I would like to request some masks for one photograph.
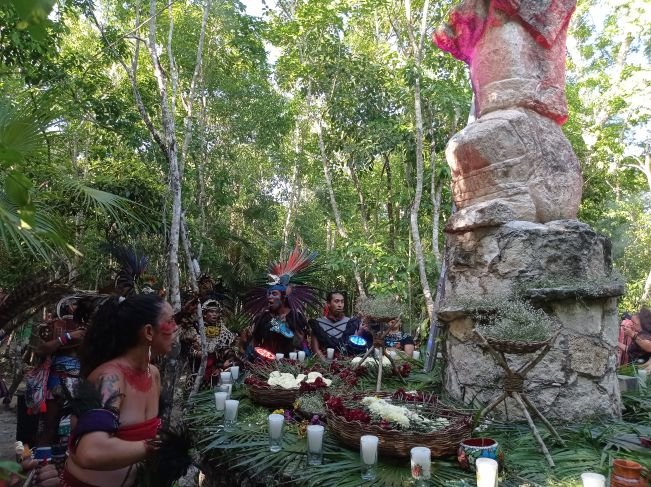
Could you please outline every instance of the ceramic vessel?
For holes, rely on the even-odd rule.
[[[630,460],[616,459],[613,464],[610,487],[647,487],[647,484],[646,480],[642,478],[642,473],[643,467],[638,463]]]
[[[497,441],[490,438],[469,438],[461,442],[457,452],[457,458],[460,465],[464,470],[476,471],[475,464],[476,460],[481,457],[493,459],[497,461],[501,469],[503,458],[503,453]]]

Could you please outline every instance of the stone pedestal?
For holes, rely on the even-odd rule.
[[[452,397],[468,403],[475,401],[486,404],[501,391],[502,371],[478,345],[472,331],[475,325],[467,310],[455,304],[472,298],[489,297],[510,299],[517,293],[556,317],[562,325],[562,331],[548,355],[529,373],[525,392],[547,417],[573,421],[593,415],[619,416],[621,406],[616,371],[616,352],[618,328],[617,302],[616,297],[624,292],[624,286],[611,276],[612,267],[609,241],[586,225],[575,220],[560,220],[543,224],[520,221],[512,221],[502,225],[449,234],[448,261],[449,268],[445,285],[445,303],[438,316],[448,327],[445,387]],[[499,407],[510,416],[519,416],[519,409],[507,401],[507,407]],[[523,362],[528,356],[506,356],[512,364]]]

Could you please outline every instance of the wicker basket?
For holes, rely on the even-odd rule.
[[[551,339],[551,338],[544,341],[532,341],[528,342],[518,341],[513,341],[494,338],[495,337],[486,336],[486,341],[496,350],[504,353],[515,354],[523,354],[535,352],[547,345]]]
[[[251,385],[247,385],[248,390],[252,401],[259,405],[271,408],[291,408],[299,395],[299,389],[268,388],[261,388]]]
[[[461,441],[471,435],[472,427],[472,420],[470,415],[441,405],[435,399],[431,406],[423,406],[431,411],[435,411],[438,416],[447,418],[451,423],[446,428],[429,433],[422,433],[411,431],[388,430],[376,425],[364,424],[357,421],[350,422],[329,410],[327,416],[328,427],[343,444],[351,448],[359,448],[361,435],[376,435],[379,439],[378,450],[381,455],[395,457],[409,457],[411,448],[418,446],[424,446],[430,448],[433,457],[443,457],[455,454]],[[369,393],[348,396],[344,399],[360,400],[367,395],[387,398],[391,397],[392,393]]]

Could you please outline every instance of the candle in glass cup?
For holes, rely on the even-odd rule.
[[[228,398],[228,394],[227,392],[223,392],[219,391],[221,392],[215,392],[214,394],[216,406],[217,411],[224,411],[225,407],[225,402]]]
[[[239,366],[231,366],[230,368],[230,372],[232,380],[234,383],[239,377]]]
[[[587,472],[581,474],[581,478],[583,487],[605,487],[606,483],[606,478],[602,475],[597,473]]]
[[[377,436],[369,435],[365,435],[360,438],[360,454],[362,462],[362,480],[374,480],[376,476],[377,453],[379,440]]]
[[[497,487],[498,466],[498,462],[492,458],[480,457],[476,461],[477,487]]]
[[[284,420],[284,416],[280,414],[272,414],[268,416],[268,420],[270,443],[270,452],[279,452],[282,448],[282,441]]]
[[[305,351],[298,351],[298,360],[299,362],[303,362],[305,361],[306,355]]]
[[[419,360],[420,358],[420,351],[413,351],[412,356],[413,359],[415,360]]]
[[[429,480],[431,477],[431,449],[424,447],[415,447],[410,450],[411,456],[411,470],[412,478],[416,480]]]
[[[276,358],[277,360],[281,360],[284,359],[284,354],[282,353],[276,353]]]
[[[220,372],[220,384],[231,384],[232,382],[232,378],[231,373],[230,371]]]
[[[237,416],[239,404],[239,400],[229,400],[231,399],[225,401],[224,426],[224,431],[233,431],[237,420]]]
[[[391,350],[390,352],[389,350],[389,354],[391,358],[395,360],[397,357],[397,352],[395,350]]]
[[[307,428],[308,456],[308,465],[321,465],[323,460],[323,446],[324,426],[320,425],[308,425]]]
[[[289,359],[292,360],[297,360],[298,356],[297,352],[290,352],[289,355]]]
[[[646,369],[641,368],[637,370],[637,373],[638,377],[641,387],[646,387],[647,381],[648,373]]]
[[[332,360],[334,357],[334,352],[335,352],[334,348],[327,348],[326,351],[328,360]]]

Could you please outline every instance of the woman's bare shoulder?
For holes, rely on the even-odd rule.
[[[109,361],[96,368],[88,377],[89,381],[97,385],[105,401],[123,394],[125,389],[124,382],[124,376],[122,371],[118,364],[113,361]]]

